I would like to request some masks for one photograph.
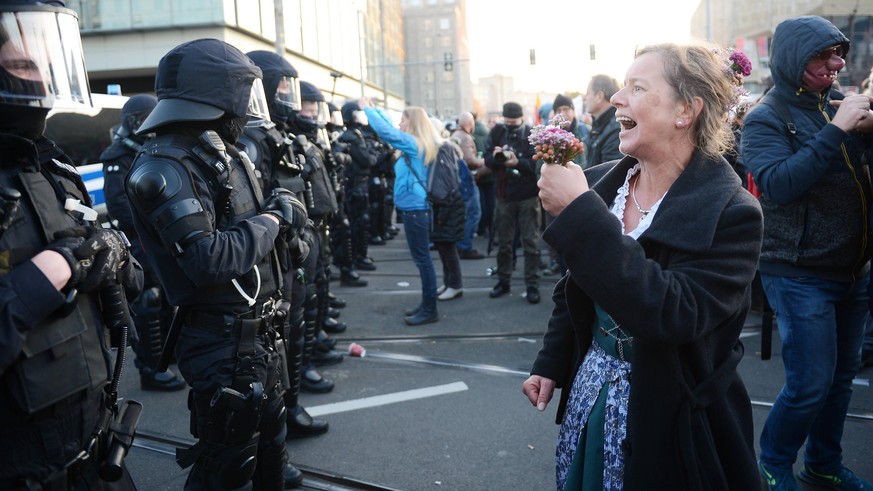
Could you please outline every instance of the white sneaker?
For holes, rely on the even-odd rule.
[[[439,300],[443,301],[455,299],[461,297],[463,294],[463,289],[446,288],[438,297],[438,301]]]
[[[446,291],[447,288],[448,287],[444,284],[437,288],[436,293],[437,295],[441,295],[442,293]]]

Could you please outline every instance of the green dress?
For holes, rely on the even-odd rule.
[[[566,491],[600,491],[608,489],[622,489],[623,459],[621,447],[625,435],[631,352],[631,340],[599,306],[595,304],[596,318],[592,326],[593,342],[574,382],[567,408],[568,413],[561,428],[558,451],[558,476],[561,483],[562,450],[570,455],[563,455],[563,461],[568,464],[562,489]],[[574,430],[578,435],[578,440],[572,444]]]

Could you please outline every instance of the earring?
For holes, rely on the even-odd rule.
[[[685,123],[683,120],[677,120],[676,125],[678,127],[684,127]]]

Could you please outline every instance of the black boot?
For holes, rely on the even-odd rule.
[[[336,319],[326,316],[322,325],[323,330],[331,334],[339,334],[345,332],[347,329],[347,325],[345,322],[337,321]]]
[[[341,309],[346,307],[346,303],[344,300],[337,297],[330,291],[328,294],[329,301],[329,305],[334,308]]]
[[[410,317],[416,315],[422,308],[422,304],[419,304],[419,305],[413,308],[407,309],[403,312],[406,317]]]
[[[313,417],[307,412],[303,406],[298,405],[294,407],[287,408],[286,418],[287,424],[287,439],[295,439],[309,437],[323,434],[328,431],[329,425],[325,420]]]
[[[376,271],[377,267],[374,262],[370,257],[364,256],[360,256],[356,258],[354,263],[356,268],[363,271]]]
[[[289,462],[286,462],[284,469],[284,489],[291,489],[299,487],[303,482],[304,478],[302,472]]]
[[[334,382],[321,376],[321,374],[316,370],[314,365],[308,365],[303,368],[303,373],[301,379],[301,388],[304,392],[317,393],[327,393],[333,390],[334,386]]]
[[[329,307],[328,312],[328,316],[335,319],[339,318],[341,315],[341,311],[338,309],[331,307]]]
[[[348,268],[341,269],[340,281],[341,285],[345,286],[354,287],[365,287],[369,284],[367,281],[362,279],[358,273],[354,269]]]
[[[315,349],[327,352],[331,351],[336,346],[337,340],[327,335],[324,331],[320,331],[316,336]]]
[[[405,324],[412,326],[416,326],[424,324],[437,322],[439,318],[436,305],[436,298],[423,300],[421,309],[413,315],[404,318]]]

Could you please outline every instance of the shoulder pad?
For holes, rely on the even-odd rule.
[[[127,178],[127,186],[132,202],[145,211],[154,209],[173,198],[182,188],[182,177],[178,169],[169,162],[162,160],[152,160],[140,166],[135,167]]]

